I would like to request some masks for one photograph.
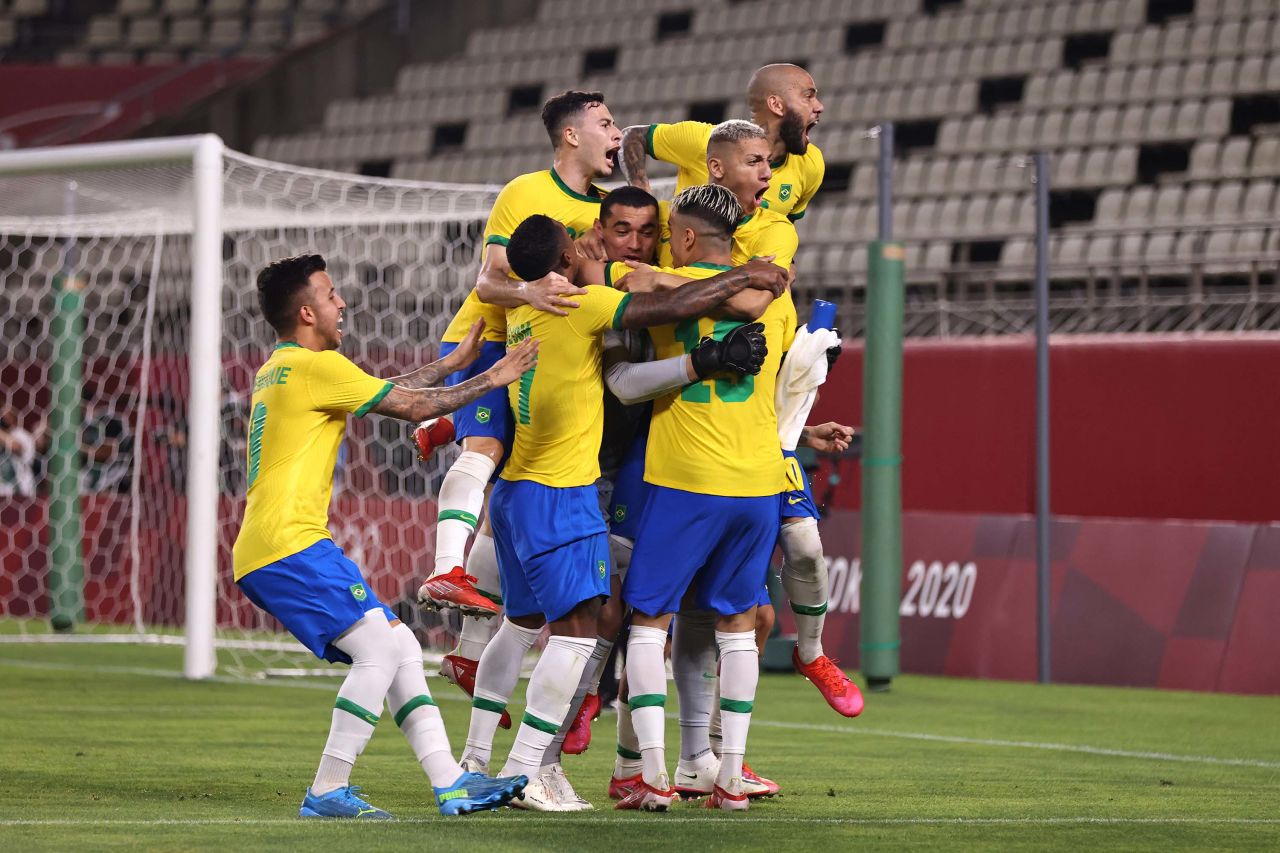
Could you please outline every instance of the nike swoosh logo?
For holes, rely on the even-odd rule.
[[[805,499],[802,497],[788,497],[788,504],[793,505],[801,502]]]

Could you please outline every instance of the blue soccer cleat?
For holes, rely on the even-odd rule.
[[[522,793],[529,780],[523,775],[508,777],[489,777],[478,773],[466,772],[453,785],[443,788],[433,788],[441,814],[446,816],[466,814],[473,812],[500,808]]]
[[[393,816],[387,812],[372,806],[356,795],[360,788],[353,786],[347,786],[323,795],[315,795],[308,789],[299,813],[302,818],[349,818],[365,820],[395,820]]]

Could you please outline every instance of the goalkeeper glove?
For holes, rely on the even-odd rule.
[[[828,373],[832,370],[838,358],[842,352],[842,344],[838,343],[834,346],[829,348],[825,351],[828,365]],[[833,330],[838,334],[838,328]]]
[[[710,337],[704,337],[690,354],[695,372],[701,380],[717,372],[730,372],[740,375],[758,375],[767,354],[767,348],[763,332],[764,326],[758,322],[733,328],[720,342]]]

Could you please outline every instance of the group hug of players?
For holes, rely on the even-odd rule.
[[[799,328],[789,288],[798,238],[794,225],[822,182],[823,160],[808,138],[823,109],[811,76],[794,65],[770,65],[753,74],[747,93],[753,121],[617,127],[600,93],[566,92],[547,101],[542,116],[553,145],[553,168],[517,177],[500,192],[485,228],[483,261],[477,284],[446,331],[439,361],[401,378],[374,380],[337,353],[344,305],[317,255],[278,261],[258,276],[260,302],[280,341],[255,381],[249,445],[249,493],[234,563],[240,589],[322,658],[350,662],[319,768],[301,808],[302,816],[390,818],[355,794],[349,774],[386,702],[431,781],[441,813],[454,814],[509,805],[548,812],[591,809],[569,782],[560,758],[586,750],[599,707],[598,685],[626,615],[630,616],[615,768],[607,790],[619,808],[664,812],[679,797],[706,797],[706,806],[735,811],[779,789],[743,761],[759,672],[759,649],[774,619],[765,584],[775,546],[784,552],[782,580],[799,631],[793,662],[838,713],[855,717],[863,707],[859,690],[821,650],[828,582],[813,501],[793,449],[801,442],[824,452],[845,450],[854,431],[838,424],[804,425],[838,338],[829,328]],[[460,609],[465,615],[459,646],[443,661],[442,674],[472,696],[470,728],[460,761],[455,761],[424,678],[417,642],[333,544],[325,527],[332,470],[347,415],[371,412],[421,422],[414,435],[422,456],[455,438],[463,449],[440,486],[435,569],[418,593],[424,606]],[[545,628],[550,634],[530,679],[516,739],[498,775],[489,776],[494,731],[512,724],[507,709],[526,655]],[[680,755],[673,778],[664,752],[668,653],[679,696]],[[678,165],[677,195],[661,204],[648,192],[647,155]],[[629,184],[606,194],[593,182],[612,176],[617,162]]]

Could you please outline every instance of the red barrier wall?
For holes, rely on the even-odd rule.
[[[1052,510],[1063,515],[1133,518],[1223,519],[1237,521],[1280,521],[1280,442],[1275,439],[1275,425],[1280,423],[1280,395],[1264,393],[1258,381],[1280,368],[1280,335],[1232,336],[1054,337],[1051,349]],[[1031,513],[1033,506],[1034,351],[1030,338],[999,338],[948,342],[909,342],[904,350],[903,501],[907,510],[997,514]],[[862,345],[849,345],[824,389],[810,421],[834,419],[856,424],[862,421]],[[838,489],[836,504],[849,509],[860,505],[856,475]]]
[[[1052,673],[1054,681],[1250,693],[1280,693],[1280,525],[1062,518],[1055,521],[1052,533]],[[1034,522],[1030,517],[909,512],[903,517],[904,563],[901,610],[902,668],[906,672],[1033,681],[1036,673]],[[837,510],[821,523],[830,576],[830,601],[825,638],[826,650],[851,668],[859,663],[858,513]],[[779,613],[784,632],[794,630],[791,613],[784,607]]]

